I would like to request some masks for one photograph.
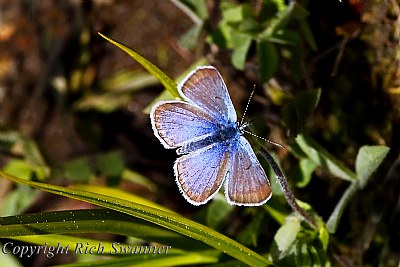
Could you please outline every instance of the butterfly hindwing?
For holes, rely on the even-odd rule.
[[[214,144],[192,153],[182,156],[176,160],[174,167],[176,181],[181,192],[187,201],[194,205],[200,205],[205,203],[213,197],[220,189],[227,173],[230,167],[229,158],[229,153],[226,145],[222,143],[214,143]]]
[[[261,205],[268,201],[272,194],[268,179],[255,154],[248,141],[242,136],[241,136],[237,143],[233,144],[230,153],[232,159],[231,160],[230,173],[226,180],[225,189],[225,193],[229,203],[231,204],[249,206],[256,206]]]

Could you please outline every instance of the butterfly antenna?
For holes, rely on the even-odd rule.
[[[249,131],[248,131],[244,129],[252,123],[250,122],[243,122],[247,111],[251,100],[255,91],[256,86],[255,84],[251,93],[247,103],[239,125],[240,131],[244,132],[260,139],[265,141],[266,142],[284,149],[285,147],[278,143],[274,142],[262,137],[255,134]]]
[[[285,149],[285,147],[284,146],[280,144],[267,139],[257,135],[251,132],[244,129],[242,129],[242,131],[253,136],[265,141],[266,142],[279,147]]]
[[[243,114],[240,122],[240,125],[243,125],[243,123],[247,110],[253,95],[255,91],[256,86],[255,84],[251,93],[247,103]]]

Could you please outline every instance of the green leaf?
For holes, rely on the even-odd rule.
[[[158,84],[159,82],[156,77],[146,72],[133,70],[122,70],[113,74],[100,82],[100,87],[102,91],[117,93],[129,93],[136,92],[144,88],[154,85]]]
[[[284,29],[277,31],[276,34],[268,39],[271,42],[280,43],[278,44],[293,45],[291,46],[298,44],[300,40],[300,38],[299,34],[295,31],[289,29],[285,29],[284,27]]]
[[[321,242],[322,245],[325,252],[327,250],[329,242],[329,233],[325,227],[320,227],[319,230],[318,237]]]
[[[191,0],[180,0],[180,2],[188,8],[195,14],[197,15],[199,19],[204,20],[208,18],[208,11],[207,6],[205,1]]]
[[[259,238],[260,233],[263,229],[263,224],[262,224],[265,213],[266,212],[258,212],[252,218],[250,223],[248,223],[244,230],[238,235],[237,240],[241,242],[243,244],[249,246],[257,247],[257,241]]]
[[[148,178],[139,173],[128,169],[124,169],[121,175],[121,179],[124,180],[128,181],[132,183],[138,184],[138,185],[142,186],[151,192],[156,192],[157,190],[157,185]]]
[[[241,41],[237,40],[234,42],[238,42],[233,51],[231,58],[232,64],[235,68],[239,70],[243,70],[245,65],[246,60],[248,51],[250,47],[252,41],[250,37],[244,34],[241,34],[240,33],[242,39],[240,40]],[[239,34],[236,34],[236,36],[239,36]]]
[[[5,197],[1,199],[0,206],[1,216],[8,216],[14,214],[19,214],[24,212],[34,201],[38,197],[40,192],[24,185],[18,185],[15,189],[8,193]]]
[[[131,101],[131,96],[127,94],[121,94],[106,93],[102,94],[91,94],[84,97],[77,101],[74,105],[75,109],[84,111],[91,110],[96,110],[103,113],[109,113],[113,112],[118,109],[127,106]]]
[[[121,49],[129,55],[139,63],[153,75],[161,82],[166,89],[170,92],[172,96],[176,97],[180,97],[178,92],[176,83],[168,76],[157,67],[149,61],[139,54],[126,46],[100,33],[98,33],[99,35],[108,41]]]
[[[64,165],[65,173],[65,177],[66,177],[72,181],[85,182],[86,182],[92,177],[95,175],[93,168],[90,165],[88,158],[84,158],[76,159],[68,162]]]
[[[358,188],[358,183],[354,180],[348,187],[342,196],[331,215],[330,216],[326,224],[326,229],[327,227],[328,232],[332,234],[336,232],[337,227],[339,223],[344,210],[352,196],[354,195]]]
[[[260,68],[261,81],[266,82],[272,77],[276,70],[278,66],[279,61],[278,52],[274,45],[270,42],[266,41],[260,41],[262,42],[258,42],[257,51]]]
[[[295,169],[294,173],[292,177],[296,182],[296,187],[303,188],[307,186],[311,180],[312,174],[317,167],[316,163],[311,160],[307,158],[301,158],[298,165]]]
[[[299,217],[295,216],[288,216],[285,222],[279,229],[276,233],[274,239],[274,244],[275,244],[278,251],[278,259],[280,260],[284,258],[290,251],[294,245],[298,234],[301,228],[301,220]]]
[[[184,47],[190,50],[194,50],[198,45],[199,39],[200,34],[203,28],[203,26],[201,25],[195,25],[192,27],[183,34],[180,38],[180,44]]]
[[[46,175],[47,169],[43,169],[43,167],[37,166],[30,164],[27,160],[13,159],[11,159],[4,168],[4,172],[5,171],[13,175],[21,177],[25,179],[32,179],[32,175],[35,175],[39,180],[43,180]]]
[[[97,165],[97,168],[102,175],[109,177],[117,177],[121,176],[122,173],[125,168],[125,165],[122,153],[119,151],[113,151],[108,153],[100,154],[95,157]]]
[[[287,8],[287,6],[284,0],[272,0],[271,2],[273,2],[276,6],[278,10],[278,11],[282,11]],[[267,1],[265,2],[269,2],[270,1]]]
[[[317,49],[317,44],[315,40],[311,30],[309,24],[306,20],[300,20],[299,22],[300,28],[307,42],[310,46],[312,49],[312,50],[316,51],[318,48]]]
[[[286,219],[286,218],[290,212],[286,209],[286,200],[283,196],[281,197],[277,197],[276,194],[268,201],[267,205],[263,205],[264,208],[268,213],[275,221],[281,225],[283,225]]]
[[[261,160],[260,160],[268,177],[269,177],[271,187],[273,194],[273,195],[278,196],[284,195],[284,193],[276,176],[276,174],[270,165],[269,162],[262,157]],[[282,169],[280,163],[279,159],[276,154],[277,153],[271,152],[270,154],[280,169]]]
[[[358,152],[356,159],[355,167],[357,176],[359,183],[360,188],[363,188],[366,184],[368,179],[372,174],[379,166],[389,151],[389,148],[385,146],[362,146]]]
[[[169,212],[128,201],[115,196],[111,196],[75,189],[42,183],[38,183],[20,179],[16,177],[6,174],[0,171],[0,176],[7,179],[34,187],[52,193],[83,201],[131,215],[161,226],[200,241],[213,247],[218,250],[223,252],[251,266],[265,266],[271,264],[267,259],[244,246],[212,229],[192,221],[174,213]]]
[[[274,18],[268,26],[259,36],[259,40],[267,41],[268,40],[287,25],[291,19],[303,19],[309,15],[308,11],[301,6],[297,1],[293,1],[287,7],[279,13],[277,18]]]
[[[309,254],[309,248],[306,244],[302,242],[298,242],[296,245],[296,260],[297,266],[313,266],[311,258]]]
[[[241,22],[247,18],[252,17],[253,15],[252,7],[249,3],[241,4],[232,4],[228,2],[222,2],[221,5],[222,15],[223,19],[222,17],[223,22],[235,23],[236,21],[237,23]]]
[[[357,178],[356,174],[350,170],[336,159],[329,153],[320,145],[308,135],[304,134],[299,134],[296,139],[295,138],[296,142],[302,150],[307,156],[310,159],[319,166],[323,168],[333,175],[345,180],[349,181],[354,182]]]
[[[222,220],[224,220],[230,213],[234,208],[234,206],[228,204],[224,195],[222,194],[216,194],[212,200],[210,205],[207,207],[206,220],[207,226],[211,228],[215,229],[218,227]]]

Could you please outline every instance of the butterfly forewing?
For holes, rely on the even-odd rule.
[[[272,194],[268,179],[249,143],[242,135],[238,142],[232,145],[231,152],[230,150],[231,162],[230,171],[226,181],[225,189],[225,193],[229,203],[237,205],[252,206],[256,206],[261,205],[268,201]]]
[[[203,67],[199,67],[188,75],[179,85],[179,90],[184,97],[189,101],[194,103],[208,113],[217,120],[217,122],[222,124],[231,121],[236,122],[237,116],[233,105],[228,93],[227,88],[219,72],[213,66],[207,66]]]
[[[201,138],[201,136],[208,135],[215,131],[215,123],[213,118],[195,105],[180,101],[163,101],[154,106],[151,112],[151,122],[154,133],[156,136],[166,148],[175,148],[183,145],[193,140]]]

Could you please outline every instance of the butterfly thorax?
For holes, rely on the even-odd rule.
[[[209,134],[210,135],[203,136],[197,140],[188,143],[177,149],[177,154],[181,155],[184,154],[188,154],[194,151],[198,150],[216,143],[226,142],[228,144],[231,140],[239,137],[242,133],[236,123],[232,122],[232,123],[217,125],[215,131]]]
[[[225,125],[220,125],[214,136],[216,141],[222,141],[222,142],[236,138],[241,135],[241,131],[240,131],[238,126],[237,123],[231,122],[230,122]]]

